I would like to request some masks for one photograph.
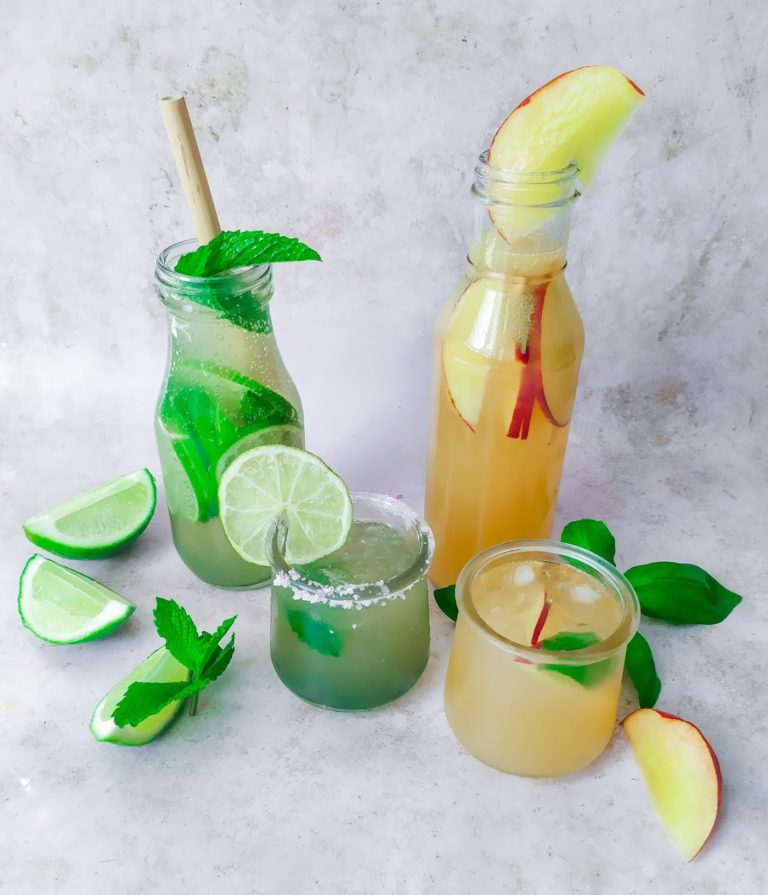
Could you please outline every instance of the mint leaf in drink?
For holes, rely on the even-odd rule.
[[[635,589],[644,615],[676,624],[717,624],[723,621],[741,600],[741,596],[728,590],[702,569],[695,565],[671,562],[657,562],[630,568],[625,575]]]
[[[603,659],[589,664],[575,665],[546,664],[541,666],[545,670],[556,672],[566,676],[585,686],[595,685],[601,681],[610,671],[612,659]],[[567,651],[584,649],[599,642],[600,638],[592,632],[569,632],[565,631],[544,639],[540,643],[540,649],[547,651]]]
[[[627,646],[624,667],[637,691],[640,708],[652,708],[657,702],[661,688],[661,682],[657,673],[651,648],[647,640],[637,631]]]
[[[300,641],[310,648],[323,655],[337,657],[341,655],[342,647],[340,635],[326,624],[315,619],[300,610],[287,610],[287,616],[288,622],[291,629]]]
[[[458,613],[458,609],[455,596],[455,584],[449,586],[435,589],[433,594],[435,601],[439,607],[452,621],[456,621]]]
[[[612,564],[615,564],[615,555],[616,545],[614,536],[602,520],[583,519],[570,522],[564,527],[561,536],[561,542],[584,548],[600,556]]]
[[[191,680],[158,682],[137,681],[130,685],[112,713],[112,718],[118,727],[129,725],[135,727],[173,702],[193,697],[191,714],[195,713],[198,693],[221,675],[230,663],[235,647],[234,634],[223,648],[219,645],[234,623],[236,616],[227,619],[219,625],[213,633],[199,632],[188,612],[175,601],[158,597],[154,613],[155,624],[159,636],[164,639],[166,648],[176,660],[191,671]]]
[[[317,252],[295,238],[286,237],[276,233],[256,230],[252,231],[222,231],[209,242],[192,252],[181,256],[176,265],[175,271],[188,276],[211,277],[237,268],[282,262],[312,260],[322,260]]]

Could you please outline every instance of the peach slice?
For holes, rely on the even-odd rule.
[[[541,87],[523,101],[501,124],[490,145],[488,160],[493,166],[517,173],[552,172],[561,171],[573,163],[578,166],[581,184],[589,184],[601,158],[623,130],[644,97],[642,90],[617,69],[606,66],[587,66],[564,73]],[[550,216],[546,209],[517,208],[502,213],[495,209],[492,216],[497,229],[508,242],[537,227]],[[550,183],[537,189],[534,202],[527,191],[524,204],[541,205],[558,199],[562,185]]]
[[[549,288],[543,305],[541,327],[541,365],[543,402],[554,425],[561,427],[568,425],[575,399],[584,340],[583,324],[576,308],[566,290],[562,288]]]
[[[688,721],[656,709],[639,709],[626,717],[621,723],[640,768],[653,803],[669,836],[687,860],[693,859],[705,844],[713,831],[721,807],[722,779],[718,760],[713,750],[699,729]]]

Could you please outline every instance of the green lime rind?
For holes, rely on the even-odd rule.
[[[244,560],[263,566],[268,562],[267,538],[276,519],[283,518],[287,528],[285,554],[288,562],[294,564],[310,563],[337,550],[345,543],[352,524],[353,510],[349,492],[343,480],[318,457],[301,449],[284,445],[264,445],[245,452],[235,459],[223,474],[219,488],[219,501],[222,525],[233,548]]]
[[[91,733],[97,741],[126,746],[140,746],[151,742],[167,730],[177,717],[183,706],[184,700],[174,702],[135,726],[118,727],[111,716],[131,684],[135,682],[166,683],[185,682],[190,680],[191,672],[168,652],[165,645],[156,650],[112,688],[99,703],[93,713],[89,725]]]
[[[41,640],[56,644],[75,644],[103,638],[118,629],[135,610],[135,605],[90,577],[35,553],[26,563],[19,578],[18,599],[18,612],[23,625]]]
[[[148,469],[143,469],[100,484],[27,519],[22,526],[26,536],[33,544],[63,558],[76,559],[96,559],[110,556],[125,548],[145,530],[155,510],[157,497],[155,480]]]

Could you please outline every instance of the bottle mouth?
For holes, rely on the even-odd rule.
[[[535,208],[557,208],[569,205],[579,197],[578,181],[579,169],[575,161],[562,168],[549,171],[518,171],[493,165],[489,160],[489,151],[485,150],[479,157],[474,170],[475,180],[472,189],[473,194],[488,204]]]
[[[162,296],[165,290],[194,299],[201,294],[235,296],[248,292],[266,292],[270,288],[272,277],[270,264],[238,268],[208,277],[198,277],[180,273],[175,270],[176,265],[182,255],[195,251],[199,246],[198,239],[187,239],[172,244],[161,251],[156,261],[155,278]]]

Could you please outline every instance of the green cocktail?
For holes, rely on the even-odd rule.
[[[157,406],[156,434],[174,542],[180,557],[197,576],[211,584],[228,587],[250,587],[265,583],[271,577],[269,568],[247,562],[234,551],[226,538],[219,518],[217,488],[224,470],[242,452],[258,445],[276,443],[304,446],[302,409],[299,396],[280,355],[273,333],[268,303],[272,295],[271,266],[245,267],[212,277],[185,276],[174,269],[180,255],[195,248],[195,240],[173,245],[160,254],[156,269],[157,290],[169,314],[170,332],[168,368]]]
[[[334,553],[309,565],[291,566],[284,558],[280,525],[274,529],[270,544],[270,558],[275,571],[272,588],[271,655],[274,668],[285,685],[301,698],[323,707],[349,711],[369,709],[391,701],[408,691],[421,676],[429,656],[428,589],[426,575],[433,549],[432,533],[407,506],[392,498],[373,494],[353,493],[354,519],[346,543]]]

